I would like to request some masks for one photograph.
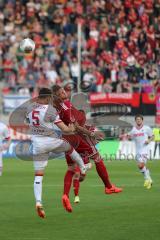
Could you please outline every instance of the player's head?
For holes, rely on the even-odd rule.
[[[143,116],[141,114],[137,114],[135,117],[135,121],[138,126],[141,126],[143,123]]]
[[[52,86],[52,90],[53,96],[59,97],[58,98],[59,100],[64,101],[66,98],[67,100],[67,94],[63,87],[62,87],[58,85],[54,85]]]
[[[85,114],[85,111],[83,109],[79,109],[80,112],[84,114]]]
[[[39,91],[38,99],[42,101],[41,102],[45,103],[43,104],[47,104],[51,101],[52,97],[52,91],[48,88],[41,88]]]

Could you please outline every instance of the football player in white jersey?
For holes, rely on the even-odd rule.
[[[67,141],[59,138],[59,137],[53,129],[55,125],[62,130],[63,133],[74,133],[75,129],[73,125],[68,126],[63,123],[60,118],[56,110],[50,103],[54,104],[53,103],[51,90],[47,88],[43,88],[39,90],[39,95],[37,99],[29,105],[27,115],[27,119],[29,120],[29,124],[31,132],[31,137],[33,149],[33,161],[35,170],[34,189],[34,194],[36,202],[36,209],[39,216],[43,218],[45,217],[45,214],[42,203],[42,183],[44,172],[45,167],[47,166],[49,155],[52,151],[54,153],[67,152],[70,156],[79,166],[82,174],[85,174],[86,168],[81,157],[80,156]]]
[[[135,120],[136,124],[132,129],[127,135],[130,139],[134,140],[136,149],[136,158],[139,170],[144,176],[145,181],[144,182],[144,187],[147,187],[145,188],[150,189],[152,185],[152,180],[151,178],[149,169],[146,166],[147,161],[149,158],[149,144],[154,138],[152,130],[149,126],[143,125],[143,116],[139,114],[135,116]]]
[[[10,144],[10,133],[8,128],[4,123],[0,122],[0,176],[2,176],[3,167],[2,152],[5,150],[7,150]],[[5,143],[2,142],[5,140]]]

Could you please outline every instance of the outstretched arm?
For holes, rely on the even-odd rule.
[[[154,135],[151,136],[150,137],[149,135],[148,140],[145,141],[146,146],[147,145],[152,141],[154,140]]]
[[[90,137],[96,138],[98,140],[99,139],[100,140],[104,139],[104,136],[101,132],[88,130],[84,125],[84,127],[80,126],[76,121],[75,126],[75,127],[77,131],[86,135]]]
[[[62,130],[62,132],[67,133],[73,133],[75,130],[75,128],[73,124],[71,124],[68,126],[62,121],[61,121],[54,124],[58,125],[56,126]]]

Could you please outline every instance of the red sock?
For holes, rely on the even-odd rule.
[[[108,173],[106,168],[102,160],[98,161],[100,162],[95,162],[96,168],[98,174],[102,180],[105,186],[105,187],[109,188],[113,187],[112,186],[110,182]]]
[[[80,195],[79,194],[79,190],[80,184],[78,179],[74,179],[73,181],[73,185],[75,197],[76,196]]]
[[[74,173],[73,171],[67,170],[67,171],[64,178],[64,195],[65,193],[68,197],[69,196],[70,188],[71,188],[72,180]]]

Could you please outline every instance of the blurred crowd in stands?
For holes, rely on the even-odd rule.
[[[64,85],[69,88],[76,86],[79,72],[77,53],[77,25],[79,21],[82,25],[82,48],[81,71],[81,87],[92,92],[116,92],[121,93],[142,92],[153,93],[160,92],[160,0],[69,0],[4,0],[0,0],[0,79],[4,84],[3,93],[16,92],[24,94],[31,93],[34,95],[38,87],[46,86],[50,86],[56,83]],[[19,42],[26,37],[30,37],[36,42],[36,49],[34,53],[28,54],[22,53],[19,49]]]

